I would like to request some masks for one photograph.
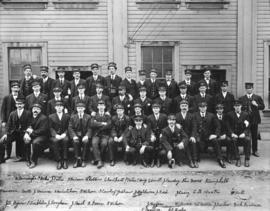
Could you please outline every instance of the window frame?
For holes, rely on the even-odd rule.
[[[266,110],[270,111],[269,96],[269,92],[268,90],[270,85],[269,81],[270,73],[269,74],[270,69],[269,64],[270,66],[270,40],[266,40],[268,41],[264,41],[264,68],[263,66],[264,72],[264,79],[263,98],[265,105]]]

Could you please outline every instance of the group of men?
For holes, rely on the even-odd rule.
[[[0,164],[11,157],[12,141],[16,142],[16,161],[26,161],[28,168],[34,168],[37,164],[39,156],[46,148],[50,148],[54,154],[57,169],[68,169],[69,149],[72,145],[75,159],[73,167],[86,167],[89,152],[92,156],[91,163],[99,168],[103,168],[105,160],[109,160],[110,165],[114,166],[121,156],[127,165],[135,165],[139,162],[146,167],[160,167],[164,161],[168,162],[168,167],[173,168],[176,164],[181,166],[186,159],[190,168],[199,168],[201,153],[207,152],[207,147],[212,146],[218,163],[222,168],[226,167],[224,159],[229,163],[236,161],[236,166],[241,166],[241,162],[238,147],[244,146],[244,165],[248,168],[251,151],[254,156],[259,156],[257,142],[260,119],[259,110],[264,110],[264,104],[261,97],[253,93],[253,83],[245,83],[246,94],[236,100],[228,90],[228,81],[218,82],[211,78],[211,69],[204,69],[203,79],[196,83],[192,81],[192,73],[189,69],[185,70],[185,79],[179,83],[174,81],[171,70],[166,72],[165,80],[157,79],[157,69],[150,69],[150,78],[146,80],[146,74],[145,70],[139,70],[139,82],[132,79],[132,67],[126,67],[124,80],[116,74],[117,66],[113,61],[108,64],[109,75],[104,77],[99,74],[99,64],[91,64],[92,75],[85,80],[81,78],[79,69],[73,69],[73,80],[68,82],[65,78],[65,68],[60,66],[57,70],[57,80],[48,77],[48,67],[40,66],[41,77],[35,77],[32,73],[31,65],[23,65],[24,78],[19,82],[12,82],[11,87],[11,93],[4,97],[1,109],[1,114],[3,133],[0,140]],[[222,146],[226,146],[226,158],[222,154]]]

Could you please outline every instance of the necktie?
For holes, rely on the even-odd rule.
[[[63,83],[63,79],[60,80],[60,84],[62,87]]]

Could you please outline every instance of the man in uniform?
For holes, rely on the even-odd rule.
[[[135,127],[128,131],[126,139],[127,139],[127,143],[125,151],[126,155],[125,154],[126,159],[126,163],[128,166],[131,162],[135,166],[139,157],[144,167],[148,167],[148,163],[147,163],[153,155],[153,148],[150,144],[151,133],[149,129],[145,128],[143,125],[143,120],[142,116],[136,116],[134,119],[135,123]]]
[[[110,72],[110,76],[109,74],[106,78],[106,83],[108,95],[110,98],[111,101],[114,97],[118,96],[118,89],[122,81],[122,78],[116,74],[117,67],[116,64],[117,63],[111,62],[108,65],[108,69]]]
[[[129,97],[132,101],[137,98],[137,85],[135,81],[135,80],[132,79],[132,68],[128,66],[129,67],[125,67],[125,74],[126,76],[125,79],[121,82],[121,86],[122,85],[126,87],[126,92],[129,96]]]
[[[163,129],[167,126],[167,115],[163,113],[159,112],[161,111],[161,105],[158,103],[153,103],[152,108],[153,112],[154,113],[149,116],[148,117],[147,121],[148,125],[148,129],[152,130],[151,139],[150,145],[153,146],[154,152],[154,157],[152,157],[151,167],[153,167],[156,161],[157,168],[161,166],[161,161],[164,155],[160,142],[160,138],[162,130]]]
[[[30,111],[25,110],[24,107],[25,103],[25,99],[23,98],[18,98],[20,97],[16,98],[16,109],[10,113],[6,126],[6,133],[0,140],[0,144],[2,149],[3,149],[0,153],[0,161],[5,161],[4,156],[5,154],[4,149],[11,146],[13,141],[16,141],[16,157],[17,157],[16,161],[24,161],[25,159],[25,153],[24,140],[23,138],[28,125],[29,120],[31,119],[31,115]],[[11,153],[11,152],[11,148],[10,148],[7,153],[9,158]]]
[[[174,168],[175,164],[175,159],[177,163],[181,167],[182,163],[179,158],[182,153],[186,153],[188,158],[189,162],[191,162],[191,158],[188,145],[189,144],[188,137],[182,128],[179,129],[176,125],[176,118],[174,114],[170,114],[168,117],[168,126],[163,129],[162,132],[161,138],[161,143],[166,152],[169,168]]]
[[[25,97],[29,95],[33,92],[32,88],[32,84],[34,80],[32,73],[32,68],[30,64],[27,64],[23,66],[24,76],[24,77],[20,82],[20,93]]]
[[[210,95],[206,93],[207,88],[207,84],[204,82],[200,82],[199,85],[199,93],[194,96],[194,105],[195,109],[193,110],[197,111],[199,110],[199,106],[198,106],[200,102],[206,102],[207,104],[207,111],[213,113],[214,113],[214,110],[213,105],[214,107],[213,97]]]
[[[159,92],[159,97],[154,100],[156,102],[161,106],[160,112],[166,114],[167,116],[170,112],[171,114],[172,104],[172,99],[166,96],[166,88],[163,86],[161,86],[158,88]]]
[[[90,114],[90,110],[89,110],[91,102],[91,98],[85,94],[85,89],[86,89],[84,84],[79,84],[78,87],[77,85],[78,95],[72,98],[71,108],[72,112],[76,112],[76,104],[80,102],[84,103],[86,107],[84,112],[87,114]]]
[[[147,79],[145,83],[145,85],[147,89],[147,97],[151,99],[152,100],[156,99],[159,95],[158,94],[158,88],[160,84],[160,83],[157,79],[157,70],[153,68],[150,71],[150,79]]]
[[[181,83],[179,84],[180,94],[178,96],[173,99],[173,109],[172,109],[175,113],[180,112],[180,106],[179,108],[180,103],[182,100],[186,100],[188,103],[189,108],[189,112],[193,113],[195,110],[194,97],[190,96],[192,95],[187,94],[187,85],[183,83]]]
[[[199,111],[195,113],[194,114],[194,119],[196,123],[197,121],[197,141],[199,153],[207,150],[208,146],[213,146],[216,155],[217,161],[222,168],[226,168],[226,166],[223,160],[223,159],[220,148],[220,144],[218,140],[218,138],[220,134],[220,125],[218,120],[213,113],[207,112],[207,103],[205,102],[200,102],[198,106],[199,106]],[[199,161],[201,159],[199,158],[198,158]],[[198,156],[200,157],[200,154]]]
[[[191,80],[192,78],[192,74],[191,70],[187,69],[185,69],[184,80],[179,83],[179,87],[181,83],[182,84],[185,84],[187,87],[187,94],[193,96],[197,94],[198,92],[198,90],[195,82]]]
[[[64,108],[64,113],[68,113],[70,109],[68,103],[68,99],[64,98],[61,96],[62,90],[60,87],[57,87],[53,88],[54,99],[53,97],[52,99],[48,101],[47,106],[47,110],[46,114],[48,115],[52,114],[56,112],[55,107],[57,101],[62,101]]]
[[[48,147],[49,143],[48,142],[49,131],[48,118],[41,112],[43,107],[38,103],[36,103],[32,105],[32,116],[30,120],[30,124],[28,124],[28,126],[24,135],[24,141],[25,145],[26,153],[27,166],[30,168],[34,168],[37,164],[38,158],[39,157],[41,152]],[[32,157],[31,154],[31,147],[32,149]]]
[[[69,136],[73,144],[74,152],[76,161],[75,162],[73,166],[73,168],[81,167],[85,167],[86,165],[86,157],[87,151],[89,144],[89,140],[90,140],[92,136],[91,123],[91,116],[85,113],[85,111],[86,107],[84,103],[80,102],[75,105],[77,106],[76,107],[77,113],[72,115],[69,122],[68,130]]]
[[[142,105],[142,109],[144,114],[147,116],[151,114],[152,112],[152,100],[146,96],[147,92],[146,87],[142,86],[139,89],[139,98],[137,98],[134,102],[134,104],[138,103]]]
[[[46,114],[47,104],[47,100],[48,96],[45,94],[41,93],[41,87],[39,82],[38,81],[34,81],[32,84],[33,93],[27,96],[26,97],[26,101],[25,108],[28,110],[30,110],[34,104],[40,104],[42,107],[42,113],[45,114]]]
[[[252,154],[257,157],[259,157],[258,148],[258,125],[261,123],[260,110],[264,110],[265,106],[263,101],[261,97],[260,96],[253,93],[253,83],[245,83],[246,93],[247,94],[243,96],[238,99],[242,102],[243,107],[243,111],[244,111],[248,112],[249,116],[250,127],[252,143]]]
[[[74,78],[70,83],[70,100],[72,100],[72,98],[78,95],[78,91],[77,88],[79,84],[86,84],[86,81],[85,80],[80,78],[81,76],[80,69],[78,68],[73,68],[73,78]]]
[[[99,100],[97,105],[98,111],[91,121],[91,127],[93,130],[93,134],[92,143],[94,158],[93,164],[97,164],[97,168],[99,169],[103,167],[104,163],[103,162],[105,154],[107,148],[111,130],[111,117],[110,115],[105,113],[105,108],[106,106],[104,101],[103,100]]]
[[[53,89],[55,86],[55,80],[49,77],[48,74],[48,67],[46,66],[40,66],[41,80],[40,78],[41,87],[41,91],[42,93],[47,95],[48,99],[52,99],[54,97],[53,93]]]
[[[168,71],[166,71],[165,76],[165,81],[164,85],[166,89],[166,93],[167,97],[173,99],[177,96],[179,95],[179,89],[178,85],[172,77],[172,71],[170,70]]]
[[[143,112],[142,104],[140,103],[135,103],[134,106],[134,114],[131,118],[131,126],[134,127],[135,125],[135,117],[137,116],[141,116],[143,119],[143,126],[146,127],[147,127],[148,119],[148,118]]]
[[[95,63],[93,64],[91,64],[91,70],[93,74],[93,75],[87,78],[86,81],[86,95],[90,96],[91,97],[95,95],[96,93],[96,86],[97,84],[101,84],[104,88],[106,91],[106,80],[103,76],[99,75],[99,65]]]
[[[211,76],[211,70],[209,68],[205,68],[203,72],[204,78],[198,82],[199,86],[201,82],[204,82],[206,85],[206,93],[212,96],[215,96],[219,91],[219,86],[216,80],[212,79]]]
[[[198,168],[199,166],[197,160],[198,160],[197,153],[197,146],[196,141],[197,133],[196,128],[197,130],[197,125],[192,114],[189,111],[189,104],[187,100],[182,100],[180,103],[180,113],[179,111],[176,115],[176,124],[178,128],[182,127],[186,134],[187,134],[189,142],[188,147],[190,148],[191,158],[190,167],[193,168]]]
[[[126,148],[126,134],[128,130],[131,123],[129,116],[125,115],[124,112],[124,106],[120,104],[116,106],[116,115],[112,117],[112,126],[111,135],[109,141],[108,147],[109,149],[110,165],[113,166],[115,165],[115,159],[117,151],[117,147],[120,146],[124,149]]]
[[[70,93],[71,95],[70,83],[69,81],[65,79],[65,68],[60,66],[61,67],[58,67],[56,71],[57,73],[58,78],[56,79],[55,83],[55,87],[60,87],[62,90],[61,96],[65,99],[68,100],[69,98]]]
[[[68,128],[70,118],[69,114],[65,114],[64,111],[64,105],[62,101],[56,101],[55,106],[56,113],[49,115],[50,140],[52,143],[54,151],[55,157],[55,159],[57,163],[57,170],[62,169],[60,168],[67,169],[68,167],[67,161],[68,157],[68,147],[69,145]]]
[[[226,121],[227,123],[227,127],[229,136],[232,140],[233,144],[233,149],[235,149],[234,154],[234,155],[236,159],[236,166],[239,167],[241,166],[241,161],[238,149],[238,145],[243,145],[244,149],[245,160],[244,164],[245,168],[250,166],[249,162],[250,158],[251,142],[249,134],[249,126],[250,126],[248,114],[244,111],[242,111],[242,104],[240,100],[236,100],[234,106],[234,111],[230,111],[227,115]]]
[[[227,112],[231,111],[235,109],[233,108],[235,99],[233,95],[229,92],[228,91],[228,81],[225,81],[221,82],[221,90],[215,97],[215,104],[222,104],[224,107],[224,114],[229,113]]]
[[[139,89],[141,87],[145,87],[146,85],[146,74],[145,70],[139,70],[139,81],[137,83],[137,89]]]
[[[103,100],[105,102],[106,114],[110,115],[111,107],[111,102],[109,97],[103,93],[104,87],[102,84],[96,84],[96,92],[97,94],[91,97],[90,98],[90,104],[89,111],[91,115],[91,116],[95,116],[98,110],[97,108],[98,104],[98,101]]]

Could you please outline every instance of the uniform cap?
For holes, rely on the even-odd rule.
[[[207,102],[201,101],[203,102],[199,102],[198,105],[200,107],[206,107],[207,106]]]
[[[99,65],[96,63],[92,63],[94,64],[91,64],[90,68],[91,66],[91,69],[99,68]]]
[[[63,106],[64,105],[62,101],[56,101],[55,104],[55,106]]]
[[[245,88],[248,89],[253,88],[254,84],[250,82],[246,82],[245,84]]]
[[[11,87],[16,87],[14,86],[20,87],[20,84],[17,82],[15,81],[11,83]]]
[[[132,71],[132,68],[130,66],[126,66],[128,67],[125,67],[125,72]]]
[[[76,105],[76,107],[84,107],[85,108],[86,107],[85,103],[81,102],[78,102]]]
[[[53,87],[53,92],[62,92],[62,88],[60,87],[55,87],[54,89]]]
[[[46,66],[40,66],[40,71],[48,72],[48,69],[50,69]]]
[[[173,114],[169,114],[168,116],[168,120],[176,120],[176,116]]]
[[[37,107],[41,109],[42,109],[42,105],[40,103],[36,103],[32,105],[32,108]]]

